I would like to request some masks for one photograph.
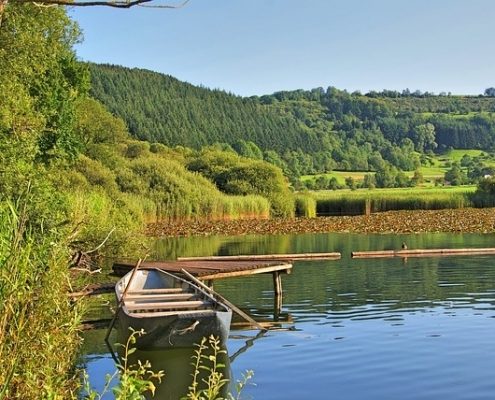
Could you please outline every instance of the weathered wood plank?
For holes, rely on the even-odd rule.
[[[430,249],[396,250],[368,251],[354,252],[350,253],[353,258],[375,258],[398,257],[426,257],[449,256],[476,255],[495,254],[495,248],[461,248],[457,249]]]
[[[223,279],[235,277],[247,276],[251,275],[267,273],[271,273],[275,271],[278,271],[289,274],[291,272],[292,266],[291,264],[279,264],[281,265],[270,266],[262,268],[258,268],[249,270],[245,270],[228,272],[219,272],[213,273],[209,275],[201,275],[198,277],[202,280],[210,280]]]
[[[178,257],[177,261],[251,261],[274,260],[312,260],[316,259],[320,260],[327,259],[341,259],[341,253],[337,252],[331,252],[329,253],[307,253],[285,254],[276,254],[254,255],[217,256],[186,257]]]

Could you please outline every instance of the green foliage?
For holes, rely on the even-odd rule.
[[[115,173],[106,167],[99,161],[87,157],[83,155],[81,155],[74,165],[74,169],[85,177],[87,181],[93,186],[98,186],[110,193],[114,193],[118,190]]]
[[[9,2],[6,7],[0,34],[0,63],[3,71],[9,71],[0,76],[0,92],[6,101],[0,104],[0,134],[2,138],[2,144],[14,140],[28,148],[15,148],[25,156],[30,152],[31,157],[38,157],[44,161],[59,157],[75,156],[79,145],[72,129],[74,121],[74,103],[88,88],[88,76],[85,72],[85,67],[77,63],[71,47],[79,37],[76,25],[70,21],[63,8],[45,8],[26,3]]]
[[[376,187],[376,180],[374,175],[370,174],[365,174],[364,177],[362,185],[362,187],[366,188],[373,189]]]
[[[353,178],[349,176],[345,178],[345,184],[348,188],[352,190],[356,189],[356,184]]]
[[[455,186],[461,185],[467,183],[467,177],[465,173],[461,169],[459,164],[455,162],[456,163],[453,163],[451,168],[446,172],[444,177],[445,181],[446,181],[452,185]]]
[[[243,195],[254,194],[262,196],[269,200],[271,207],[271,215],[277,217],[283,217],[292,216],[294,212],[294,200],[287,183],[280,169],[272,165],[262,161],[255,161],[240,157],[232,153],[207,149],[197,153],[191,157],[187,165],[190,170],[200,173],[213,181],[219,189],[225,193],[236,195]]]
[[[151,144],[130,139],[121,120],[114,117],[96,102],[93,100],[80,102],[77,115],[81,118],[77,121],[78,132],[86,138],[84,152],[75,162],[72,170],[60,174],[65,190],[79,193],[84,190],[90,193],[85,196],[90,204],[96,199],[105,199],[106,210],[98,220],[101,224],[91,223],[92,231],[96,233],[95,238],[116,226],[115,244],[124,243],[124,238],[118,239],[119,233],[127,230],[132,233],[147,221],[162,219],[197,218],[235,218],[254,217],[263,218],[269,215],[270,204],[266,198],[253,195],[254,189],[250,187],[243,191],[232,191],[227,194],[221,193],[215,185],[205,177],[187,170],[184,165],[186,158],[191,156],[191,151],[184,148],[172,149],[158,143]],[[216,151],[220,159],[238,156],[231,152]],[[85,230],[84,237],[93,243],[94,239],[88,236],[89,231]],[[86,213],[92,217],[96,217],[89,207]],[[99,123],[93,124],[90,118],[96,118]]]
[[[148,153],[150,149],[150,147],[149,143],[145,142],[139,142],[135,141],[137,142],[132,142],[127,145],[126,156],[127,157],[132,159],[140,157],[146,155],[147,151]]]
[[[478,184],[477,189],[472,198],[473,203],[478,207],[491,207],[495,206],[495,180],[494,176],[489,178],[485,178],[480,180]]]
[[[76,109],[76,120],[75,131],[78,136],[80,142],[86,146],[93,144],[118,144],[128,139],[127,128],[122,120],[113,116],[96,100],[89,98],[85,98],[78,101]]]
[[[413,176],[411,179],[411,184],[412,186],[416,186],[422,184],[424,181],[424,177],[421,171],[419,170],[415,170]]]
[[[210,90],[183,83],[169,76],[139,69],[129,69],[115,66],[89,64],[92,80],[92,95],[106,105],[110,111],[124,119],[133,135],[137,138],[165,144],[170,146],[181,145],[198,149],[216,142],[227,142],[232,145],[240,138],[263,148],[270,144],[280,152],[289,144],[293,150],[298,145],[304,145],[306,138],[305,131],[291,115],[281,115],[265,108],[253,100],[240,98],[217,90]],[[288,140],[288,144],[272,135],[272,130],[283,133]]]

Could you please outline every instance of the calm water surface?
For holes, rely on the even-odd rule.
[[[495,258],[491,256],[350,260],[350,251],[367,250],[399,249],[402,242],[406,242],[409,248],[495,247],[495,235],[463,235],[441,234],[406,235],[307,234],[303,235],[286,235],[165,239],[156,243],[160,258],[173,258],[184,255],[249,254],[341,251],[344,257],[338,261],[295,262],[292,274],[283,277],[284,296],[281,311],[274,308],[273,287],[270,274],[216,282],[215,288],[235,304],[250,312],[256,319],[287,321],[280,326],[289,329],[269,332],[256,338],[257,331],[232,330],[227,349],[231,357],[230,372],[235,380],[246,370],[253,369],[255,386],[248,386],[242,396],[256,400],[281,399],[495,399]],[[103,384],[105,373],[113,371],[113,362],[102,343],[101,332],[95,331],[87,335],[85,361],[93,386],[100,388]],[[177,382],[181,376],[187,376],[188,354],[177,352],[149,352],[143,356],[151,360],[156,369],[164,369],[170,381]],[[164,388],[155,398],[172,399],[181,397],[170,389]]]

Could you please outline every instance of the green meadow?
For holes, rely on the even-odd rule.
[[[422,165],[419,169],[423,176],[424,182],[420,187],[432,187],[435,183],[435,179],[442,178],[449,169],[452,163],[456,162],[460,163],[465,154],[472,158],[484,156],[483,162],[489,166],[495,166],[495,161],[492,157],[488,156],[486,151],[474,149],[454,149],[442,154],[430,157],[431,165],[426,166]],[[351,177],[357,182],[363,181],[365,175],[370,174],[374,175],[374,171],[334,171],[323,174],[309,175],[300,176],[301,181],[305,182],[317,178],[321,176],[325,176],[330,179],[335,178],[339,185],[345,186],[345,178]],[[414,171],[405,171],[405,174],[410,178],[414,175]]]

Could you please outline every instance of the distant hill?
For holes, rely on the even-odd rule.
[[[216,143],[232,146],[240,155],[266,159],[283,168],[288,175],[296,175],[328,171],[333,169],[350,170],[376,170],[389,163],[402,170],[412,170],[418,167],[421,153],[432,151],[444,151],[451,147],[490,150],[495,146],[495,97],[470,97],[387,91],[362,94],[342,91],[332,87],[309,90],[282,91],[263,96],[243,97],[182,82],[170,76],[142,69],[131,69],[118,66],[89,64],[92,80],[92,95],[104,104],[113,113],[124,119],[134,137],[171,146],[181,145],[198,149]]]
[[[181,145],[197,149],[216,142],[224,142],[232,144],[241,139],[254,142],[260,147],[281,152],[286,149],[313,151],[318,150],[318,141],[289,113],[275,112],[252,99],[239,97],[217,90],[212,90],[182,82],[168,75],[140,69],[131,69],[115,66],[90,64],[92,80],[92,95],[103,103],[112,112],[125,120],[131,133],[137,138],[172,146]]]

